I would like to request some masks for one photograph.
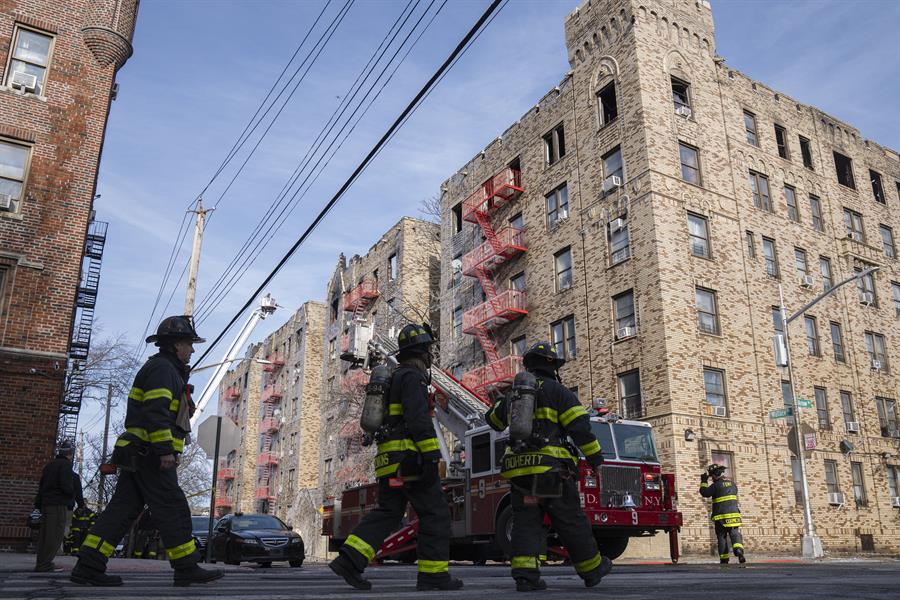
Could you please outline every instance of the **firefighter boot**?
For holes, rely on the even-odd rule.
[[[542,591],[547,589],[547,584],[543,579],[539,578],[536,580],[532,580],[522,577],[516,579],[516,591],[519,592]]]
[[[420,574],[417,580],[416,591],[449,591],[458,590],[463,587],[463,581],[449,576],[437,578],[438,577],[425,577]]]
[[[69,580],[76,584],[106,587],[121,586],[123,583],[121,577],[112,575],[107,575],[105,572],[89,568],[77,563],[70,573]]]
[[[738,548],[734,552],[738,559],[740,564],[742,564],[746,563],[746,559],[744,554],[743,549]]]
[[[221,569],[204,569],[195,564],[188,567],[182,568],[176,568],[174,572],[174,586],[188,586],[192,584],[198,584],[207,583],[223,577],[224,573]]]
[[[601,556],[601,563],[598,567],[584,575],[584,582],[586,587],[592,587],[598,584],[604,576],[608,574],[612,569],[613,563],[607,556]]]
[[[729,563],[729,558],[720,558],[720,566],[727,566]]]
[[[371,589],[372,585],[370,581],[362,577],[362,572],[358,571],[349,559],[343,554],[339,554],[338,557],[329,563],[329,568],[336,574],[344,579],[346,583],[357,589],[363,590],[367,590]]]

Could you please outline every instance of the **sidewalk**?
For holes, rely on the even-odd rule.
[[[125,559],[119,558],[110,558],[108,564],[108,573],[115,574],[150,572],[168,572],[172,570],[168,560]],[[9,553],[0,553],[0,573],[16,573],[33,571],[36,559],[35,554]],[[58,556],[53,560],[57,566],[63,568],[63,572],[69,572],[74,566],[77,558],[73,556]],[[243,566],[226,565],[219,562],[209,566],[229,571],[248,571],[254,568],[250,562]]]

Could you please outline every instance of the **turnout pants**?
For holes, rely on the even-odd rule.
[[[739,527],[728,527],[719,523],[715,523],[715,531],[717,540],[719,556],[720,560],[729,560],[729,546],[728,539],[730,536],[731,548],[736,556],[740,556],[743,552],[742,536]]]
[[[46,505],[41,506],[42,520],[37,544],[36,571],[46,571],[52,569],[53,561],[59,550],[65,536],[65,532],[68,515],[67,507],[63,505]]]
[[[449,579],[448,565],[449,557],[450,517],[449,508],[439,480],[422,480],[405,484],[402,488],[390,488],[387,477],[378,479],[378,506],[364,517],[341,547],[340,552],[350,560],[358,571],[362,572],[388,536],[398,529],[407,507],[407,503],[411,503],[419,520],[419,527],[416,551],[418,560],[418,579],[439,580]]]
[[[188,568],[200,561],[200,557],[193,539],[189,505],[183,492],[178,484],[176,469],[159,470],[159,457],[149,455],[141,458],[140,467],[134,472],[120,471],[114,494],[109,504],[91,528],[80,549],[78,565],[105,572],[108,558],[133,522],[139,516],[145,505],[149,506],[159,530],[167,556],[174,568],[179,569]]]
[[[521,488],[530,489],[532,476],[513,478],[512,495],[513,522],[511,545],[511,574],[514,579],[523,578],[535,583],[539,578],[540,556],[546,553],[546,531],[542,524],[544,512],[549,516],[552,526],[562,539],[577,573],[584,579],[601,564],[601,557],[590,525],[581,508],[579,494],[572,478],[562,480],[562,496],[557,498],[542,498],[526,497]]]

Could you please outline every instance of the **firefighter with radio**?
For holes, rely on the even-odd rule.
[[[168,558],[174,570],[174,585],[179,586],[208,582],[222,577],[222,570],[204,570],[196,564],[201,560],[193,538],[190,508],[177,479],[178,455],[183,452],[185,438],[190,430],[190,417],[195,407],[190,397],[192,387],[188,383],[190,357],[194,353],[193,344],[205,341],[196,334],[191,316],[171,316],[161,322],[155,334],[147,338],[147,343],[154,342],[161,350],[150,357],[137,374],[128,397],[124,431],[116,440],[111,462],[120,470],[114,495],[83,541],[77,562],[69,577],[75,583],[99,586],[122,586],[121,577],[106,574],[107,561],[129,527],[147,504],[156,517]]]
[[[587,587],[595,586],[612,569],[612,561],[600,554],[590,525],[582,509],[576,483],[578,452],[567,439],[572,439],[587,461],[598,473],[603,460],[600,444],[592,432],[588,414],[573,393],[560,382],[558,370],[565,362],[548,342],[534,344],[525,354],[523,360],[526,371],[516,375],[511,392],[493,405],[486,415],[487,423],[497,431],[510,430],[510,444],[503,457],[501,475],[511,481],[513,519],[511,568],[517,591],[527,592],[546,589],[546,582],[540,578],[539,564],[546,533],[542,525],[544,512],[548,515],[554,528],[560,535],[576,571]]]
[[[701,476],[700,495],[706,498],[712,498],[712,515],[717,539],[720,564],[725,565],[729,564],[729,537],[731,542],[731,549],[741,564],[746,562],[740,529],[742,522],[738,501],[738,492],[737,487],[729,478],[725,477],[726,466],[712,463]],[[712,483],[708,482],[711,477]]]
[[[375,462],[375,474],[378,481],[378,507],[364,517],[340,548],[338,557],[329,564],[330,568],[355,589],[369,590],[372,583],[362,577],[363,571],[387,536],[398,528],[406,511],[407,503],[411,503],[419,519],[417,548],[418,566],[417,591],[444,591],[461,589],[463,582],[449,575],[450,514],[439,476],[440,445],[430,415],[428,392],[432,359],[430,347],[434,341],[433,333],[427,325],[408,324],[399,332],[397,358],[400,365],[393,371],[384,364],[373,369],[368,386],[360,423],[363,430],[373,435],[378,447]]]

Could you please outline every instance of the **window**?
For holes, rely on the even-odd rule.
[[[324,479],[327,484],[331,482],[333,469],[332,468],[332,458],[324,459]]]
[[[829,258],[820,256],[820,273],[822,277],[823,287],[823,291],[827,291],[833,287],[833,283],[830,259]]]
[[[458,203],[451,208],[452,216],[453,233],[455,234],[461,232],[463,223],[462,216],[462,203]]]
[[[697,148],[688,145],[681,142],[679,144],[682,177],[684,181],[697,185],[701,185],[700,169],[699,162],[699,154]]]
[[[756,208],[772,212],[773,210],[769,193],[768,178],[764,175],[751,170],[749,173],[749,180],[751,189],[753,196],[753,203]]]
[[[840,362],[846,362],[843,346],[841,327],[839,323],[831,321],[830,324],[830,329],[833,351],[835,361]]]
[[[331,307],[331,323],[335,322],[338,318],[339,315],[340,297],[336,297],[332,300]]]
[[[15,213],[19,211],[23,197],[23,191],[30,155],[30,147],[0,140],[0,195],[8,195],[10,199],[8,208],[0,208],[0,212],[6,211]]]
[[[565,156],[565,140],[563,123],[561,123],[551,131],[543,136],[545,147],[545,158],[548,165],[552,165],[560,159]]]
[[[783,406],[786,408],[793,408],[793,402],[791,384],[790,380],[781,380],[781,388],[783,399]]]
[[[895,498],[900,497],[900,466],[894,465],[886,465],[886,471],[890,498]]]
[[[523,356],[527,350],[526,341],[526,336],[522,335],[512,339],[510,343],[511,348],[510,349],[511,354],[515,356]]]
[[[802,278],[803,276],[808,274],[808,268],[807,255],[804,249],[799,248],[795,248],[795,262],[796,268],[798,275]]]
[[[725,469],[723,476],[728,479],[735,480],[733,453],[717,450],[713,450],[711,453],[711,463],[722,465]]]
[[[375,290],[378,290],[378,287],[379,273],[378,269],[374,269],[373,274],[373,279]]]
[[[885,204],[885,197],[883,188],[881,175],[873,170],[869,170],[870,179],[871,181],[874,199],[880,203]]]
[[[900,431],[898,431],[897,419],[896,400],[884,397],[876,397],[875,399],[879,422],[881,436],[886,437],[900,437]]]
[[[835,460],[825,459],[824,464],[825,476],[827,492],[830,494],[835,493],[839,493],[840,491],[838,483],[837,470],[837,464]]]
[[[572,287],[573,283],[572,270],[572,259],[571,248],[568,247],[554,254],[554,260],[556,276],[556,291],[558,292],[566,290]]]
[[[726,407],[726,395],[724,377],[724,371],[705,367],[703,371],[706,403],[710,406],[715,407]]]
[[[787,206],[789,219],[796,222],[800,222],[799,212],[797,206],[795,189],[793,187],[785,185],[784,188],[784,194]]]
[[[784,127],[777,124],[774,125],[775,136],[778,153],[781,158],[789,160],[789,150],[787,140],[787,133]]]
[[[636,327],[633,290],[628,291],[617,295],[612,298],[613,302],[616,333],[615,333],[616,339],[621,339],[635,335]],[[629,332],[626,328],[630,328]]]
[[[809,316],[804,317],[806,335],[808,350],[810,356],[820,356],[820,352],[817,327],[817,323],[815,317]]]
[[[853,483],[853,487],[854,499],[857,506],[866,506],[867,504],[862,467],[862,464],[858,462],[851,462],[851,471]]]
[[[892,296],[893,301],[895,309],[895,315],[900,318],[900,283],[896,282],[891,282]]]
[[[334,337],[329,340],[329,356],[333,361],[337,356],[337,339],[338,338]]]
[[[610,250],[610,264],[613,265],[620,263],[630,257],[629,233],[627,224],[626,215],[620,217],[609,222],[608,227],[608,234]]]
[[[869,331],[865,331],[865,344],[872,368],[887,371],[888,369],[885,342],[883,335]]]
[[[791,463],[792,476],[795,499],[795,503],[800,506],[803,502],[803,490],[802,479],[799,461],[797,458],[792,456],[790,459]]]
[[[755,237],[753,231],[746,231],[745,234],[746,243],[748,256],[751,258],[755,258],[756,254],[755,247]]]
[[[873,273],[870,272],[857,280],[857,287],[860,303],[875,306],[877,306],[877,297],[875,292],[874,277]],[[860,267],[855,267],[854,271],[858,273],[864,270]]]
[[[455,287],[461,283],[462,277],[462,254],[458,253],[453,258],[451,262],[451,278],[449,286],[451,288]]]
[[[671,81],[672,93],[675,111],[683,107],[688,109],[687,115],[690,116],[691,103],[690,100],[690,84],[672,76]]]
[[[820,429],[831,429],[830,420],[828,411],[826,389],[821,387],[814,387],[815,403],[818,422]]]
[[[510,277],[510,289],[521,291],[526,291],[526,285],[525,274],[524,271]]]
[[[756,122],[755,115],[747,111],[744,111],[743,116],[746,134],[747,143],[758,147],[759,145],[756,127]]]
[[[388,260],[389,264],[389,280],[395,280],[398,274],[397,269],[397,254],[395,253],[390,255]]]
[[[32,75],[36,78],[34,93],[38,95],[43,95],[46,73],[49,64],[54,37],[44,34],[17,25],[14,34],[15,39],[9,65],[6,85],[12,87],[13,73],[24,73]]]
[[[718,335],[720,332],[717,311],[717,300],[715,291],[697,287],[695,291],[696,305],[698,313],[699,330],[704,333],[714,334]]]
[[[814,169],[812,160],[810,140],[802,136],[799,136],[799,141],[803,163],[805,167],[811,170]]]
[[[688,212],[688,227],[691,253],[695,256],[706,258],[710,258],[710,249],[708,227],[708,222],[705,217]]]
[[[855,189],[855,185],[852,168],[852,159],[837,152],[833,152],[834,161],[836,170],[837,179],[840,184],[852,189]]]
[[[598,99],[599,119],[600,125],[603,126],[611,122],[616,119],[618,115],[616,99],[616,92],[615,83],[611,82],[600,90],[597,95]]]
[[[569,215],[569,206],[567,185],[563,184],[546,196],[547,218],[548,229],[556,226],[559,221],[566,219]]]
[[[616,147],[602,157],[603,173],[604,179],[607,180],[613,176],[618,176],[624,184],[623,171],[623,164],[620,147]]]
[[[859,242],[865,243],[865,239],[862,218],[861,214],[848,208],[844,208],[843,211],[845,227],[846,227],[847,236]]]
[[[462,320],[463,310],[461,306],[454,307],[453,316],[453,337],[458,338],[462,336]]]
[[[766,273],[768,277],[776,279],[779,277],[779,272],[778,268],[775,241],[769,238],[763,237],[762,242],[763,253],[766,265]]]
[[[824,231],[824,228],[821,213],[821,206],[820,199],[813,195],[809,196],[810,203],[812,227],[818,231]]]
[[[576,358],[576,349],[575,320],[573,315],[570,315],[551,324],[551,341],[558,356],[570,360]]]
[[[840,398],[843,418],[845,423],[855,422],[855,415],[852,402],[851,393],[844,391],[840,391]]]
[[[636,419],[643,416],[643,410],[640,386],[640,381],[639,370],[634,370],[618,375],[618,387],[621,403],[622,416],[627,419]]]
[[[892,229],[889,227],[884,225],[880,225],[879,228],[883,246],[883,251],[886,257],[891,258],[896,258],[896,252],[893,238]]]
[[[521,212],[511,217],[508,221],[509,225],[512,229],[523,230],[525,226],[524,222],[524,218]]]

